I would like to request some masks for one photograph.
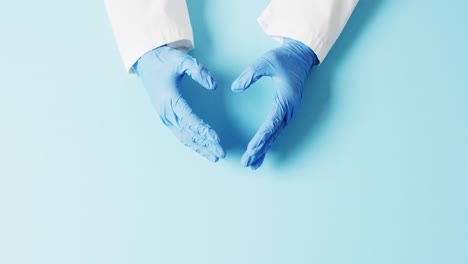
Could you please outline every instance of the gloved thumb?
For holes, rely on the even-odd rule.
[[[218,85],[212,74],[208,70],[205,66],[200,63],[198,63],[196,59],[192,58],[187,58],[181,63],[179,71],[180,74],[185,74],[189,76],[195,81],[207,89],[212,90],[216,89]]]
[[[254,64],[246,68],[233,83],[232,82],[231,88],[233,92],[240,92],[245,90],[248,88],[258,80],[263,77],[266,76],[271,76],[271,71],[270,71],[268,66],[265,66],[265,63],[263,59],[261,59]]]

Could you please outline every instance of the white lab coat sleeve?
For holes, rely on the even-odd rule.
[[[128,71],[132,71],[132,67],[137,60],[143,55],[149,51],[160,46],[167,44],[172,47],[187,51],[193,48],[193,34],[186,2],[185,0],[105,0],[106,8],[112,27],[125,67]]]
[[[338,38],[357,4],[358,0],[272,0],[268,6],[259,17],[258,21],[265,33],[281,41],[285,37],[294,39],[300,41],[311,48],[316,54],[320,62],[323,62],[328,53]]]

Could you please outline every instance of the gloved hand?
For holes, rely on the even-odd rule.
[[[197,62],[194,58],[185,53],[167,46],[162,46],[147,53],[140,58],[134,66],[138,75],[141,79],[154,107],[158,113],[162,121],[174,134],[183,144],[200,154],[212,162],[216,162],[221,158],[225,158],[225,153],[220,144],[220,140],[217,134],[212,128],[193,113],[191,108],[182,97],[180,89],[181,80],[186,74],[206,89],[213,90],[217,88],[217,83],[205,67]]]
[[[277,93],[274,105],[266,119],[248,145],[247,149],[242,158],[241,162],[243,166],[258,169],[262,164],[266,154],[272,145],[288,124],[294,115],[301,101],[304,83],[312,67],[318,61],[317,57],[311,48],[298,41],[285,38],[283,45],[266,53],[244,71],[232,84],[232,91],[237,92],[244,91],[250,86],[262,77],[267,76],[272,77]]]

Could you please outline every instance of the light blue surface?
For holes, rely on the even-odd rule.
[[[212,70],[220,83],[220,90],[213,94],[201,89],[186,89],[197,112],[217,129],[228,152],[227,159],[215,165],[181,145],[159,121],[138,79],[125,74],[101,1],[51,1],[6,1],[0,9],[0,55],[2,59],[0,87],[0,263],[55,264],[91,263],[238,264],[315,263],[332,264],[419,263],[468,264],[468,145],[467,2],[463,0],[444,1],[426,0],[362,0],[341,38],[323,65],[314,69],[307,85],[301,110],[268,156],[263,167],[255,172],[240,167],[240,157],[247,143],[268,111],[275,94],[266,80],[244,94],[233,94],[229,89],[231,81],[260,54],[278,44],[262,33],[255,19],[269,1],[189,1],[198,45],[194,54]]]

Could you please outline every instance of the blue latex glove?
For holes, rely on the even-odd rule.
[[[300,103],[305,81],[312,67],[318,60],[312,49],[300,42],[295,40],[285,38],[283,45],[266,53],[244,71],[232,84],[232,91],[237,92],[244,91],[250,86],[262,77],[267,76],[272,77],[277,93],[274,105],[266,119],[248,145],[247,149],[242,158],[241,162],[243,166],[258,169],[262,164],[266,154],[272,145],[288,124],[294,115]]]
[[[213,90],[217,88],[217,83],[205,67],[197,62],[194,58],[185,53],[167,46],[162,46],[151,51],[142,56],[134,66],[146,89],[153,105],[163,122],[183,144],[200,154],[212,162],[216,162],[221,158],[225,158],[225,153],[220,144],[220,140],[216,132],[193,113],[191,108],[182,97],[180,89],[181,80],[186,74],[206,89]]]

